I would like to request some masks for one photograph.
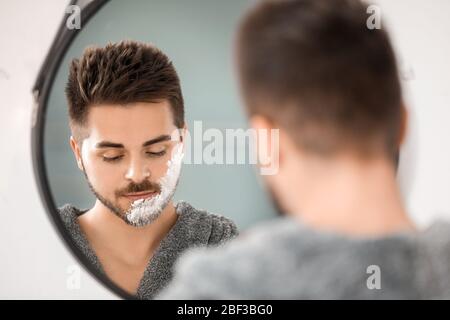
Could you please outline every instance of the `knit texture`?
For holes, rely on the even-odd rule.
[[[186,202],[182,201],[176,204],[176,211],[179,216],[175,224],[166,236],[161,242],[158,248],[149,262],[141,280],[136,295],[137,299],[152,299],[170,280],[172,276],[173,266],[178,257],[187,249],[197,247],[218,246],[238,235],[237,228],[233,221],[223,216],[196,209]],[[69,204],[59,208],[60,215],[69,233],[78,247],[84,254],[90,263],[94,265],[99,272],[106,274],[98,258],[80,227],[77,218],[88,210],[80,210]]]
[[[267,222],[241,235],[220,248],[208,250],[196,248],[177,260],[173,282],[156,298],[161,299],[433,299],[450,298],[450,223],[438,221],[428,228],[417,232],[401,232],[383,237],[366,238],[350,237],[329,232],[321,232],[310,229],[292,218],[284,217]],[[379,268],[380,289],[373,288],[374,268]]]

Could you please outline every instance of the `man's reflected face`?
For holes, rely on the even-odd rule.
[[[79,159],[91,189],[99,200],[109,209],[125,220],[125,214],[133,202],[140,199],[144,199],[158,195],[162,191],[158,182],[167,172],[167,163],[177,142],[173,140],[174,134],[178,130],[174,124],[169,102],[164,101],[156,103],[137,103],[125,106],[115,105],[109,105],[93,106],[89,112],[86,128],[88,136],[82,142]]]

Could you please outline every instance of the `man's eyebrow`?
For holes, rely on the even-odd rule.
[[[159,142],[171,140],[171,136],[169,135],[161,135],[157,137],[152,139],[145,142],[144,142],[142,146],[145,147],[150,145],[155,144]]]
[[[94,146],[97,148],[124,148],[124,144],[116,143],[108,141],[101,141]],[[155,144],[159,142],[171,140],[171,136],[169,135],[161,135],[157,137],[149,140],[143,143],[143,147],[149,146],[153,144]]]
[[[97,148],[124,148],[123,144],[115,143],[107,141],[101,141],[94,146]]]

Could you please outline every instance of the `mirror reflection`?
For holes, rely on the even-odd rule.
[[[178,257],[189,248],[221,245],[258,220],[273,217],[274,211],[256,177],[251,161],[251,139],[238,139],[246,127],[232,75],[231,47],[233,31],[240,15],[247,5],[247,1],[213,2],[204,0],[196,2],[195,11],[190,3],[179,1],[109,1],[86,23],[69,47],[58,68],[48,99],[44,137],[45,162],[51,193],[65,228],[89,263],[126,292],[141,299],[151,299],[167,284],[172,275],[172,269]]]

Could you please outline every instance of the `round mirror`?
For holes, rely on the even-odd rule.
[[[109,243],[99,243],[94,229],[80,229],[76,236],[68,230],[67,223],[61,216],[61,208],[68,205],[79,210],[77,214],[77,220],[96,205],[98,198],[80,167],[70,141],[72,133],[69,124],[68,102],[65,95],[65,89],[72,60],[81,57],[88,46],[103,48],[108,44],[128,40],[149,44],[161,50],[172,62],[178,74],[184,99],[184,106],[189,142],[185,144],[180,178],[173,197],[177,210],[182,206],[222,217],[234,222],[240,232],[257,221],[273,217],[275,211],[257,178],[256,171],[248,152],[245,159],[239,159],[239,154],[249,150],[249,140],[239,141],[235,139],[236,133],[246,131],[246,122],[240,103],[234,79],[232,61],[232,48],[233,34],[239,17],[248,5],[247,0],[223,1],[200,0],[193,2],[183,1],[139,0],[128,2],[116,0],[112,1],[74,1],[68,6],[58,34],[42,68],[34,89],[36,103],[33,133],[33,151],[35,172],[49,216],[66,244],[84,266],[104,284],[124,298],[147,298],[153,295],[136,294],[118,281],[117,272],[123,269],[105,265],[105,261],[113,260],[107,252]],[[140,274],[138,268],[129,268],[139,286],[153,287],[152,279],[159,278],[158,272],[165,272],[163,276],[171,276],[165,269],[175,262],[174,258],[165,264],[152,263],[152,277],[148,276],[148,267]],[[160,256],[174,254],[170,249],[159,245]],[[103,172],[105,181],[119,171],[111,167],[110,174]],[[80,241],[80,236],[89,248],[80,247]],[[172,229],[160,243],[173,234]],[[156,256],[150,256],[150,261],[155,260]]]

